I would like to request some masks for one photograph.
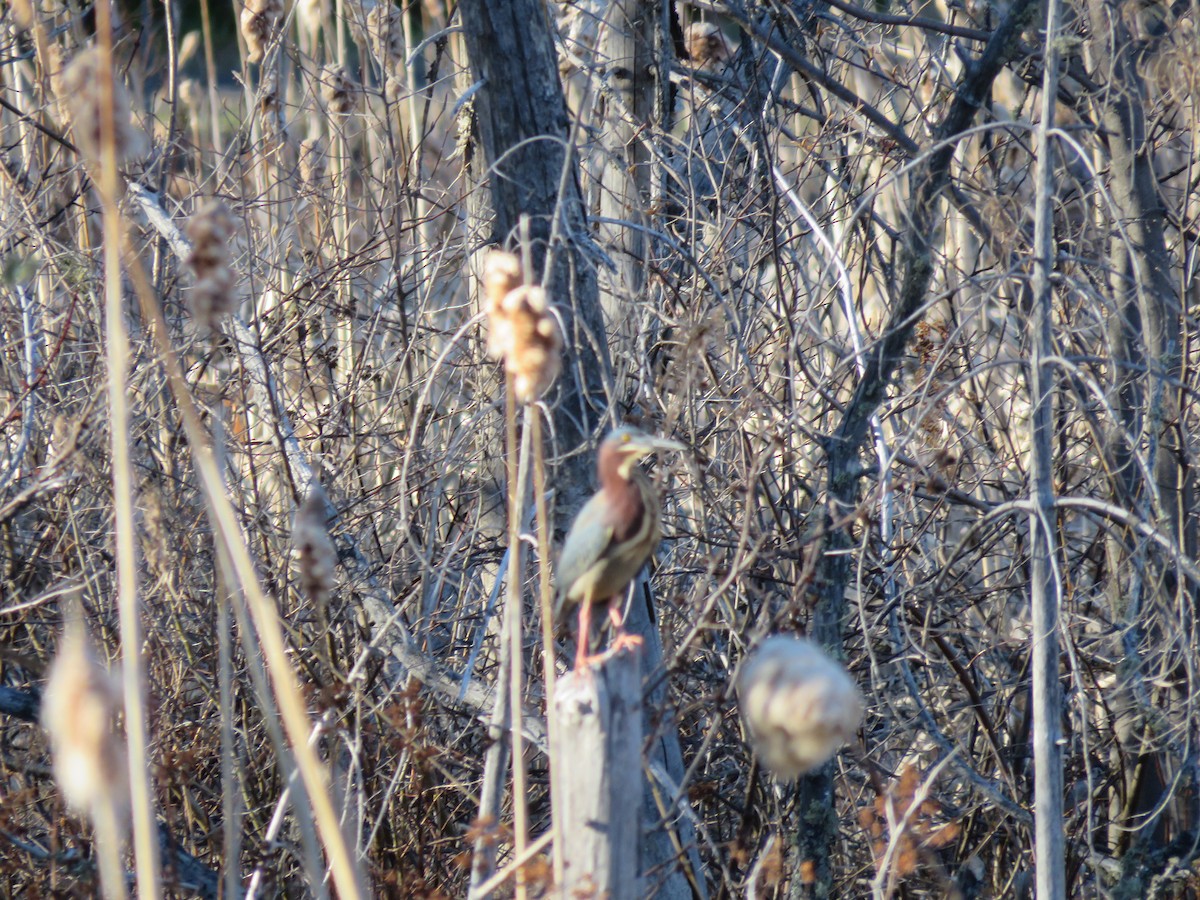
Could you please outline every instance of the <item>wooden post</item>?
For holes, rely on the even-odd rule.
[[[553,813],[565,863],[561,896],[638,897],[640,814],[643,792],[642,759],[642,695],[639,648],[623,649],[580,671],[570,673],[557,682],[554,706],[557,727],[551,731]]]

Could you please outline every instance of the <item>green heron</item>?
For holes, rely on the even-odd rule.
[[[640,643],[640,638],[623,634],[618,600],[654,551],[661,538],[659,527],[660,501],[652,485],[637,465],[640,459],[658,450],[685,450],[684,446],[674,441],[654,437],[628,425],[612,431],[601,444],[596,458],[600,490],[586,503],[573,522],[560,555],[557,570],[558,588],[554,616],[560,620],[572,605],[579,605],[579,639],[575,667],[582,668],[587,662],[591,607],[595,603],[608,603],[615,634],[613,648]]]

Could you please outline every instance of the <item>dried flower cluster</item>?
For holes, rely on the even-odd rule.
[[[251,63],[259,63],[273,40],[284,10],[282,0],[246,0],[240,16],[241,31],[247,46],[247,60]]]
[[[336,550],[327,529],[327,496],[319,483],[314,480],[310,486],[305,499],[298,508],[294,519],[292,537],[292,552],[296,561],[301,593],[312,601],[319,608],[326,608],[335,587]]]
[[[357,98],[358,88],[343,66],[332,64],[322,68],[319,78],[322,99],[327,111],[333,115],[345,115],[354,108]]]
[[[548,388],[559,372],[563,342],[557,321],[550,309],[547,294],[542,287],[523,285],[520,262],[515,255],[501,251],[492,251],[484,264],[483,283],[489,321],[488,354],[495,359],[502,359],[513,380],[514,395],[523,404],[535,400]]]
[[[94,47],[80,51],[71,61],[57,81],[56,87],[70,117],[74,140],[85,157],[94,164],[99,164],[102,144],[101,133],[101,101],[100,86],[103,79],[111,79],[113,95],[113,138],[115,155],[119,165],[138,154],[140,142],[131,124],[131,107],[129,95],[111,63],[111,59],[101,49]]]
[[[689,25],[685,35],[685,43],[689,57],[698,69],[709,71],[719,71],[732,59],[733,49],[729,41],[717,25],[705,22],[697,22]]]
[[[80,813],[95,817],[102,804],[115,813],[118,821],[123,820],[128,808],[128,772],[124,742],[114,727],[122,705],[118,687],[94,654],[82,620],[75,616],[64,630],[42,699],[41,718],[51,743],[55,779],[69,806]]]
[[[903,877],[914,873],[923,858],[954,843],[960,837],[962,829],[957,821],[949,821],[944,809],[936,798],[927,796],[922,787],[920,770],[910,764],[901,768],[898,778],[889,785],[886,795],[877,796],[872,805],[860,808],[858,817],[860,825],[869,838],[877,869],[888,863],[895,874]],[[892,808],[890,820],[902,824],[900,830],[888,839],[889,804]],[[889,861],[888,852],[891,844],[895,846]]]
[[[756,753],[768,768],[782,778],[794,778],[816,769],[830,759],[857,732],[863,713],[863,704],[858,688],[845,669],[814,643],[805,639],[778,636],[767,639],[745,662],[738,677],[737,688],[741,712]]]
[[[404,37],[402,16],[400,10],[389,2],[375,6],[366,14],[365,25],[367,42],[385,74],[394,74],[404,63]]]
[[[235,274],[231,264],[230,244],[235,234],[234,220],[225,204],[218,200],[211,200],[199,208],[189,219],[186,230],[193,247],[187,261],[196,279],[190,295],[190,304],[193,317],[199,325],[206,329],[215,328],[218,317],[234,311]]]

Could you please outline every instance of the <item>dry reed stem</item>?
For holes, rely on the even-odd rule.
[[[96,182],[102,203],[105,304],[105,339],[110,426],[119,617],[122,646],[124,703],[129,750],[130,787],[138,897],[144,900],[156,900],[160,896],[158,831],[155,824],[147,716],[137,578],[136,531],[132,462],[130,451],[130,415],[126,382],[129,363],[129,340],[126,328],[121,273],[121,246],[123,230],[119,209],[118,151],[129,149],[118,144],[117,114],[119,105],[112,61],[112,24],[109,0],[101,0],[96,6],[98,46],[94,74],[99,102],[98,123],[99,177]]]
[[[521,442],[518,447],[514,377],[508,376],[505,406],[508,489],[508,534],[510,557],[506,588],[505,631],[510,644],[510,707],[512,720],[510,732],[513,747],[511,757],[513,778],[512,797],[514,824],[514,851],[519,856],[525,852],[528,838],[526,773],[522,729],[522,716],[524,687],[523,668],[523,546],[521,535],[529,460],[530,433],[528,428],[523,429]],[[521,900],[528,896],[524,873],[519,870],[516,877],[516,897]]]
[[[551,529],[546,501],[547,491],[545,455],[542,431],[542,406],[532,403],[527,409],[531,440],[538,553],[539,596],[545,692],[545,710],[554,710],[556,679],[553,609],[553,593],[551,581],[550,548]],[[552,851],[554,884],[562,884],[565,864],[557,837],[557,824],[551,810],[550,834],[553,840]],[[554,746],[554,731],[557,727],[556,717],[547,714],[547,728],[550,745]],[[548,765],[551,769],[562,762],[548,758]]]
[[[331,796],[327,772],[309,741],[311,728],[298,677],[289,660],[276,607],[263,591],[241,527],[227,494],[208,439],[175,352],[169,341],[169,327],[133,247],[126,246],[126,264],[144,315],[153,325],[152,331],[173,395],[178,403],[214,532],[227,550],[261,644],[283,722],[295,760],[311,804],[318,831],[329,858],[329,868],[339,895],[347,900],[366,896],[364,880],[342,829]]]

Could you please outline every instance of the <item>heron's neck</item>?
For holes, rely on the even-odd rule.
[[[608,501],[608,508],[614,524],[614,538],[618,541],[626,540],[638,531],[641,526],[645,508],[642,493],[636,481],[637,473],[630,473],[630,477],[625,477],[611,468],[601,472],[601,489]]]

